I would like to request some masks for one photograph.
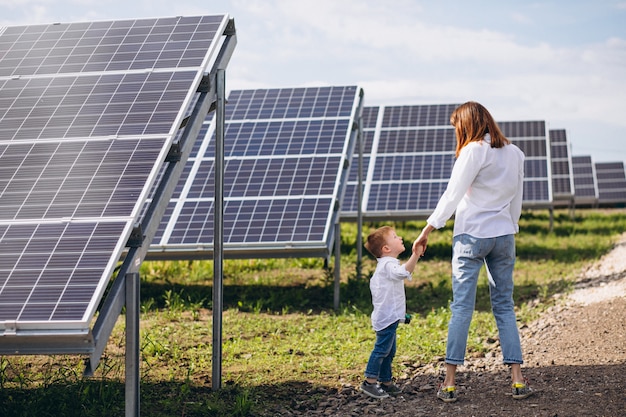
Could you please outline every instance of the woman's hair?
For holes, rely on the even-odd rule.
[[[450,117],[450,122],[455,128],[457,143],[455,156],[458,157],[463,147],[472,141],[481,141],[488,132],[491,138],[491,147],[496,148],[500,148],[511,143],[504,135],[487,109],[477,102],[470,101],[461,105],[454,110]]]
[[[373,232],[368,235],[367,239],[364,245],[367,250],[374,256],[378,258],[382,257],[383,252],[382,251],[383,246],[387,244],[386,238],[390,232],[392,232],[393,228],[389,226],[383,226],[373,231]]]

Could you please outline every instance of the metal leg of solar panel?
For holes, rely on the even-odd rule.
[[[549,210],[549,231],[551,232],[553,231],[554,223],[554,207],[550,206],[548,210]]]
[[[335,246],[334,285],[334,309],[338,312],[340,305],[340,280],[341,276],[340,272],[341,266],[340,262],[341,250],[341,232],[340,223],[336,222],[334,228],[335,226],[335,241],[334,248]]]
[[[225,106],[225,74],[223,70],[218,70],[216,78],[218,96],[216,104],[215,162],[214,235],[214,249],[213,253],[214,261],[213,296],[213,328],[212,339],[213,343],[212,352],[212,391],[221,390],[222,364],[222,347],[223,273],[223,212],[224,202],[223,197],[224,191],[224,136],[225,126],[224,122]]]
[[[362,114],[362,108],[361,106],[357,121],[358,125],[357,142],[358,157],[357,192],[357,238],[356,242],[357,248],[356,278],[358,282],[361,278],[362,262],[362,252],[363,244],[362,240],[363,226],[362,228],[363,220],[362,208],[363,192],[363,164],[364,144],[363,137]]]
[[[138,417],[140,414],[140,374],[139,370],[140,362],[140,346],[139,342],[140,314],[140,280],[139,273],[130,273],[125,276],[126,322],[126,341],[125,374],[126,378],[125,385],[125,417]]]

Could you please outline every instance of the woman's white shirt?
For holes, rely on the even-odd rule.
[[[479,238],[488,238],[517,233],[519,231],[518,222],[521,214],[524,172],[524,154],[516,145],[510,144],[500,148],[491,148],[490,138],[487,134],[483,140],[467,144],[461,151],[453,167],[448,185],[427,223],[438,229],[443,227],[448,219],[455,214],[453,235],[466,234]]]

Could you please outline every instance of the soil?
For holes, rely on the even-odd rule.
[[[458,402],[444,403],[436,398],[436,388],[443,379],[443,360],[429,364],[405,363],[406,372],[395,381],[404,391],[398,396],[381,400],[371,399],[358,391],[358,386],[347,384],[337,389],[312,388],[307,392],[294,392],[290,402],[273,411],[275,416],[459,416],[579,417],[583,416],[626,417],[626,233],[613,251],[582,273],[572,293],[563,296],[537,320],[520,328],[525,362],[522,369],[535,393],[525,400],[513,400],[510,391],[509,369],[500,363],[500,349],[497,341],[493,341],[493,349],[482,358],[467,358],[465,365],[457,369]]]

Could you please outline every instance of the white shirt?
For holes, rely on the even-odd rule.
[[[371,315],[372,326],[375,331],[380,331],[397,321],[405,318],[406,308],[406,300],[404,288],[404,279],[411,280],[411,273],[407,271],[404,265],[401,265],[399,259],[392,257],[377,258],[377,267],[370,281],[370,288],[372,296],[373,311]]]
[[[446,222],[456,210],[453,235],[466,234],[479,238],[488,238],[517,233],[519,231],[518,222],[521,214],[524,171],[524,154],[517,146],[510,144],[500,148],[491,148],[490,137],[488,133],[482,141],[469,143],[461,151],[454,165],[447,188],[427,222],[432,226],[438,229],[444,226]]]

